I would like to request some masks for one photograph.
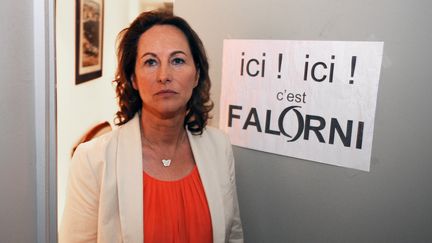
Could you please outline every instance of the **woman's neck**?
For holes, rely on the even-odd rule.
[[[153,144],[156,145],[171,145],[176,143],[179,137],[181,137],[185,131],[184,126],[184,122],[185,114],[180,114],[167,118],[163,118],[142,109],[140,117],[143,131],[142,131],[145,138]]]

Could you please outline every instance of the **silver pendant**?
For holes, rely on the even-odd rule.
[[[171,159],[162,159],[163,166],[166,167],[170,166],[171,162]]]

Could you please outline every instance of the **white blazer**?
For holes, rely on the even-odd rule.
[[[67,188],[65,208],[59,234],[59,243],[76,242],[112,242],[143,243],[143,189],[142,166],[142,152],[139,121],[139,116],[135,115],[132,120],[115,130],[91,141],[80,145],[77,149],[71,163]],[[243,242],[243,234],[239,211],[235,181],[235,175],[234,160],[231,145],[226,135],[214,128],[207,127],[201,135],[193,135],[188,131],[188,136],[197,167],[204,187],[211,216],[214,243],[225,242]]]

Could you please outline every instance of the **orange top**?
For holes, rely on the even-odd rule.
[[[201,180],[196,165],[189,174],[180,180],[172,181],[163,181],[152,177],[144,172],[144,243],[150,243],[208,243],[212,242],[212,230],[211,219],[205,194]]]

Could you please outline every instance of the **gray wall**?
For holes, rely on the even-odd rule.
[[[0,86],[0,242],[35,242],[36,236],[36,204],[35,133],[33,47],[33,4],[31,0],[22,1],[0,1],[0,67],[1,71]]]
[[[204,41],[210,57],[214,87],[213,97],[217,104],[220,89],[222,46],[222,40],[226,38],[263,39],[384,41],[384,55],[378,97],[371,168],[369,173],[259,152],[236,147],[235,151],[239,198],[246,239],[247,243],[260,242],[432,242],[432,83],[431,79],[432,33],[430,26],[432,19],[432,2],[425,0],[408,1],[380,0],[354,1],[270,0],[266,1],[254,0],[190,0],[175,2],[175,12],[189,20]]]

